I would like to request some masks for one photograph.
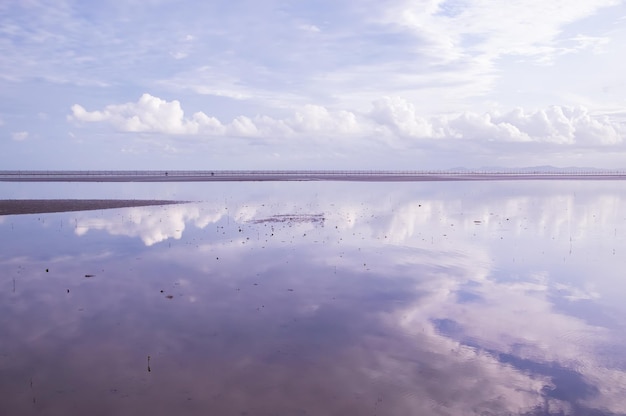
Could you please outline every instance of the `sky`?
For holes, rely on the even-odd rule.
[[[214,0],[207,2],[180,0],[127,0],[92,2],[56,0],[0,1],[0,169],[429,169],[536,166],[626,168],[626,21],[626,0],[534,0],[501,2],[482,0],[254,0]]]

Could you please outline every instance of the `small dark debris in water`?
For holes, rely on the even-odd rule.
[[[482,223],[482,221],[480,220],[474,220],[474,223],[477,224],[477,225]]]
[[[49,269],[46,269],[46,272],[49,272]]]
[[[164,290],[160,290],[160,293],[164,293]]]
[[[255,224],[268,223],[284,223],[290,226],[296,223],[311,223],[320,225],[324,226],[325,218],[323,214],[280,214],[265,218],[249,221],[247,222]]]
[[[169,299],[173,299],[173,295],[167,295],[166,298]]]
[[[85,274],[84,278],[85,277],[86,278],[90,278],[96,276],[93,274]]]
[[[71,290],[67,289],[67,293],[70,293],[70,291]]]
[[[150,356],[148,355],[147,359],[148,363],[148,367],[147,368],[148,372],[151,372],[150,361]]]
[[[291,288],[290,288],[287,290],[292,292],[295,290]]]

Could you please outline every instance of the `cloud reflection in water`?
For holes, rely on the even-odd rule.
[[[3,397],[18,397],[7,409],[13,411],[37,408],[60,414],[78,413],[96,402],[121,415],[147,404],[153,414],[198,413],[298,414],[534,414],[625,414],[622,398],[626,389],[623,319],[626,311],[618,300],[625,294],[618,266],[626,229],[621,184],[597,187],[590,184],[566,184],[556,192],[539,183],[513,191],[500,184],[450,184],[444,192],[401,183],[375,188],[366,196],[343,184],[319,184],[309,195],[241,193],[216,197],[206,202],[158,208],[136,208],[79,215],[71,232],[56,233],[53,227],[40,227],[38,238],[63,241],[59,248],[28,255],[26,238],[22,258],[0,256],[3,273],[0,326],[5,334],[0,360],[4,372],[20,382],[0,381]],[[144,246],[119,244],[129,237],[142,239]],[[70,222],[71,214],[56,214],[58,219]],[[11,291],[14,277],[18,282],[16,292]],[[38,388],[29,391],[30,377]]]

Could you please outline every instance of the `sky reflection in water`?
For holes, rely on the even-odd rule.
[[[198,202],[166,206],[0,217],[0,414],[221,414],[225,415],[334,414],[626,414],[626,346],[623,265],[626,229],[625,185],[621,182],[563,182],[415,183],[249,183],[227,184],[117,184],[116,188],[99,185],[42,184],[21,189],[21,197],[142,198],[193,200]]]

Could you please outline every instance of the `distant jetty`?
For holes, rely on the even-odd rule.
[[[244,181],[386,181],[469,181],[492,180],[564,180],[568,179],[605,180],[626,180],[626,170],[586,170],[582,169],[566,170],[530,169],[492,170],[209,170],[141,170],[131,171],[127,170],[111,171],[100,170],[60,171],[27,170],[19,171],[0,171],[0,181],[9,182],[188,182],[201,181],[205,182]]]

